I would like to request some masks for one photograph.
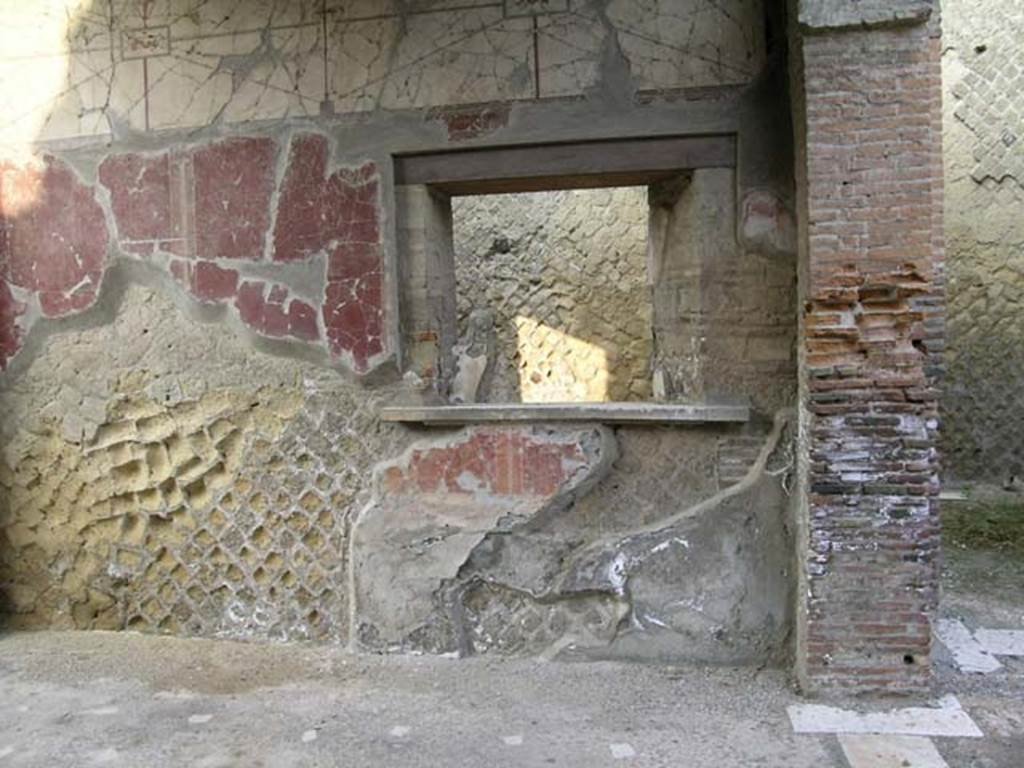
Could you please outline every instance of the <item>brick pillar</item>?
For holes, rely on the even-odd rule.
[[[938,509],[936,361],[941,359],[942,287],[940,55],[937,11],[928,0],[865,1],[798,0],[791,40],[801,251],[801,429],[800,596],[796,658],[799,679],[807,689],[915,690],[929,682],[931,622],[937,602]]]

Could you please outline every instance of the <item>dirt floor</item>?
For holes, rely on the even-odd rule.
[[[777,670],[686,668],[607,664],[575,664],[512,660],[353,656],[337,647],[245,644],[112,633],[13,633],[0,636],[0,766],[353,766],[499,767],[504,766],[745,766],[883,768],[901,763],[849,763],[835,735],[794,735],[785,707],[801,701],[786,673]],[[968,628],[1024,629],[1024,556],[1009,533],[1024,512],[972,501],[947,505],[947,535],[942,614],[962,621]],[[934,691],[920,700],[831,702],[864,711],[932,703],[941,695],[954,694],[984,734],[983,738],[933,738],[935,748],[949,767],[1019,768],[1024,762],[1024,657],[1001,658],[1004,668],[987,675],[966,675],[938,648]],[[930,768],[943,763],[906,763],[902,766]],[[984,525],[978,514],[994,516]]]
[[[837,764],[838,750],[828,739],[793,735],[784,707],[797,700],[781,672],[663,668],[612,664],[575,664],[426,658],[354,657],[333,648],[254,645],[101,633],[10,634],[0,640],[0,766],[457,766],[707,766],[747,765],[812,767]]]

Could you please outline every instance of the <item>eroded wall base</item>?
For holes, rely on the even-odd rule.
[[[493,427],[419,433],[375,419],[376,398],[313,365],[252,352],[230,329],[195,321],[153,289],[135,285],[122,292],[115,323],[52,336],[2,399],[6,413],[0,496],[0,577],[10,626],[125,629],[192,635],[350,642],[362,649],[720,661],[743,663],[779,658],[791,623],[785,485],[791,469],[791,433],[784,415],[775,426],[693,428]],[[117,351],[102,372],[90,364],[98,349]]]

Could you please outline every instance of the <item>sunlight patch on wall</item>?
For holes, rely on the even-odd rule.
[[[608,400],[610,378],[607,352],[601,347],[545,325],[531,318],[519,315],[515,319],[517,335],[517,358],[522,402],[591,402]]]
[[[89,14],[94,0],[0,0],[0,18],[4,19],[0,33],[0,147],[6,160],[24,161],[31,155],[33,144],[48,133],[47,126],[66,94],[83,84],[88,85],[90,72],[85,71],[77,78],[71,77],[70,62],[74,55],[82,59],[84,70],[96,70],[95,63],[85,62],[86,52],[72,54],[70,40],[74,31],[80,29],[80,18]],[[87,117],[79,106],[73,121],[77,124]],[[108,47],[99,56],[108,61],[111,55]],[[80,131],[65,132],[71,136]]]

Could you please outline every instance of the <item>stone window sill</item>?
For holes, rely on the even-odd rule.
[[[601,402],[589,403],[471,404],[432,406],[392,406],[381,408],[380,416],[383,421],[417,423],[428,425],[456,425],[490,423],[558,422],[594,422],[610,424],[681,424],[744,423],[750,420],[750,407],[744,403],[704,404]]]

